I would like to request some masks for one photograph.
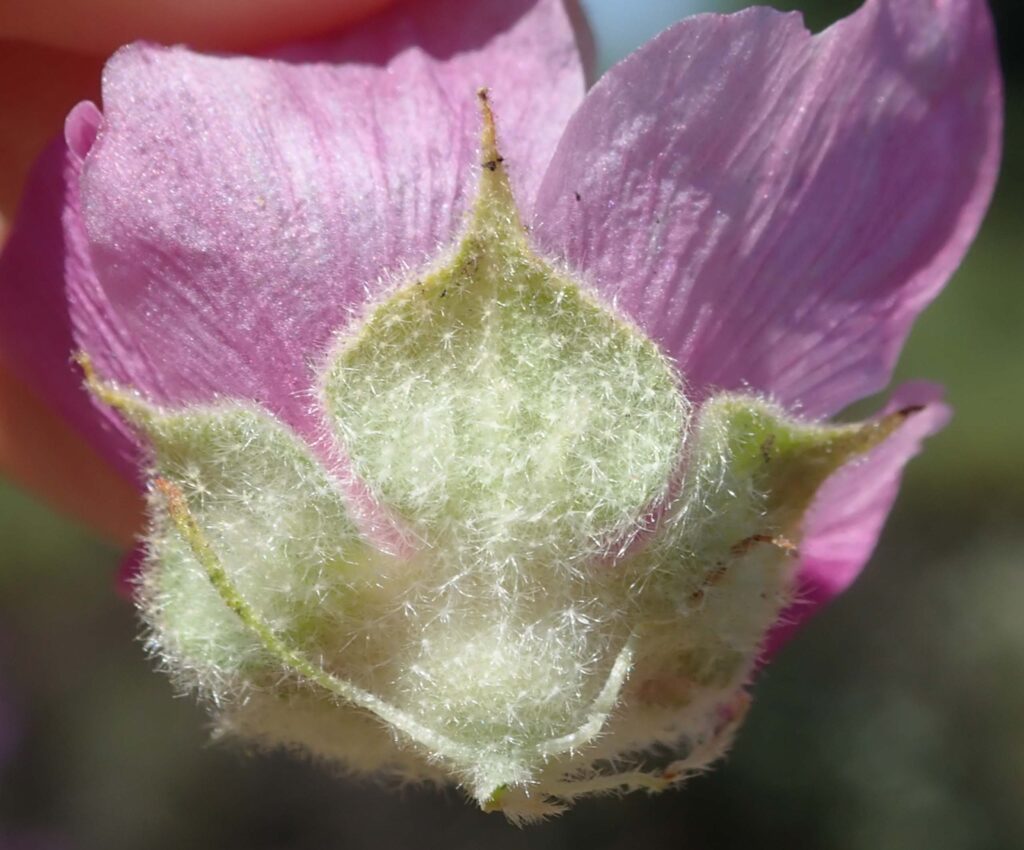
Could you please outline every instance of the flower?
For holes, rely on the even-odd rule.
[[[859,12],[813,38],[796,17],[764,9],[686,19],[613,68],[587,95],[569,17],[557,0],[433,0],[380,16],[349,36],[245,59],[137,43],[114,55],[104,75],[104,111],[81,103],[40,165],[0,267],[4,355],[117,466],[149,489],[150,517],[138,594],[153,651],[180,684],[209,700],[219,731],[270,745],[298,746],[357,768],[458,783],[484,807],[529,819],[589,792],[666,787],[720,755],[744,712],[751,673],[768,643],[850,583],[869,555],[908,460],[948,416],[933,386],[904,386],[876,420],[843,426],[824,419],[884,385],[913,318],[945,283],[975,234],[992,190],[999,152],[1001,96],[989,16],[982,0],[869,0]]]

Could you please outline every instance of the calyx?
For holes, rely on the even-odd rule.
[[[838,467],[869,450],[893,430],[900,416],[846,427],[801,423],[756,396],[719,395],[694,410],[673,367],[651,340],[593,297],[570,274],[535,254],[515,204],[486,95],[480,94],[484,125],[478,194],[462,236],[451,252],[377,302],[357,327],[342,330],[316,381],[327,431],[375,498],[398,516],[417,545],[412,556],[388,555],[360,532],[341,489],[312,447],[263,409],[243,400],[169,409],[100,379],[82,354],[90,389],[142,431],[151,449],[150,522],[139,599],[152,650],[180,684],[208,700],[221,731],[272,745],[298,746],[361,769],[458,782],[483,806],[519,818],[536,817],[580,795],[618,789],[666,787],[721,754],[747,703],[744,688],[764,637],[790,599],[804,513],[822,482]],[[658,743],[676,754],[665,763],[642,767],[636,753]]]

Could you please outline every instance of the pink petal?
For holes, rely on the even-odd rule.
[[[593,89],[566,129],[538,195],[533,232],[543,250],[579,270],[670,352],[698,397],[712,388],[752,387],[812,416],[828,414],[884,386],[911,323],[954,271],[978,227],[995,182],[1001,136],[1001,88],[989,14],[982,0],[870,0],[855,14],[813,38],[796,16],[757,7],[733,16],[705,15],[683,21],[615,67]]]
[[[62,228],[62,214],[67,200],[66,185],[76,183],[81,160],[69,153],[63,139],[53,142],[36,163],[27,181],[23,201],[0,259],[0,354],[16,376],[43,398],[128,479],[136,478],[136,446],[118,417],[97,408],[82,387],[81,374],[72,365],[71,356],[76,349],[64,284],[68,243]]]
[[[139,543],[123,555],[117,571],[115,587],[119,595],[126,599],[134,599],[138,587],[138,583],[146,558],[146,551],[145,544]]]
[[[797,600],[784,614],[769,640],[767,653],[771,654],[817,609],[847,588],[857,576],[871,555],[898,491],[903,469],[907,462],[921,450],[923,440],[942,429],[949,420],[950,410],[941,402],[942,388],[921,382],[899,387],[884,412],[920,406],[924,408],[909,417],[899,430],[865,457],[843,467],[825,482],[805,519],[803,540],[800,547],[801,563],[797,578]]]
[[[314,367],[337,332],[385,287],[438,256],[457,236],[478,175],[478,86],[490,85],[512,174],[521,192],[530,198],[568,115],[583,95],[582,73],[569,20],[559,0],[484,0],[472,4],[435,0],[406,6],[331,42],[279,52],[280,60],[204,56],[182,49],[136,44],[115,54],[104,74],[104,124],[86,160],[82,181],[82,210],[89,256],[101,292],[92,292],[89,273],[71,283],[89,290],[76,323],[80,344],[98,358],[106,351],[100,374],[126,380],[159,400],[171,403],[227,395],[259,401],[309,437],[317,431],[311,413]]]

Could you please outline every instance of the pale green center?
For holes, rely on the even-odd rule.
[[[179,681],[209,697],[223,729],[414,777],[447,773],[485,805],[526,816],[543,811],[544,794],[559,799],[619,787],[658,788],[714,757],[727,743],[722,706],[735,707],[764,635],[790,599],[802,518],[820,484],[839,466],[878,443],[902,420],[838,427],[797,422],[753,396],[718,395],[692,414],[673,368],[649,339],[532,251],[515,206],[486,105],[480,192],[464,233],[452,253],[375,304],[359,327],[341,334],[317,382],[328,428],[373,494],[411,528],[417,551],[405,558],[386,555],[359,534],[338,485],[304,442],[266,412],[239,400],[169,411],[98,379],[83,356],[90,388],[146,434],[153,449],[151,515],[141,601],[152,645]],[[683,761],[668,771],[611,773],[616,760],[647,745],[675,748]]]
[[[642,511],[663,497],[682,448],[688,410],[672,368],[650,340],[583,293],[577,283],[538,257],[530,248],[513,203],[502,164],[492,159],[493,169],[485,166],[475,212],[454,256],[434,270],[408,282],[372,311],[359,333],[343,341],[326,374],[323,393],[331,422],[359,472],[384,502],[397,508],[429,543],[486,553],[496,565],[530,557],[572,561],[615,545],[634,531]]]

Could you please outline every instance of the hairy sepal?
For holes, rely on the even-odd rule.
[[[338,441],[370,492],[408,524],[419,547],[401,557],[383,553],[359,535],[335,482],[303,441],[269,414],[242,401],[168,411],[96,379],[83,358],[92,390],[145,433],[152,448],[151,518],[140,598],[153,649],[177,679],[210,699],[221,731],[270,745],[296,746],[357,768],[460,783],[483,807],[519,819],[537,818],[584,794],[667,787],[720,756],[745,713],[747,683],[763,639],[791,598],[802,518],[819,486],[833,471],[883,440],[907,412],[865,425],[833,426],[797,422],[763,399],[731,394],[712,397],[695,414],[670,363],[642,333],[586,294],[586,288],[533,253],[515,208],[486,100],[480,192],[465,233],[456,250],[376,303],[360,326],[343,334],[324,363],[318,386],[328,438]],[[651,747],[671,757],[652,761]]]
[[[453,777],[485,806],[528,820],[582,794],[666,787],[721,755],[745,710],[744,688],[763,636],[789,600],[801,519],[817,488],[831,472],[885,438],[904,413],[868,425],[824,426],[794,422],[766,401],[730,394],[705,402],[696,420],[679,491],[644,544],[616,562],[599,559],[573,570],[521,560],[497,580],[492,562],[433,547],[406,561],[381,554],[360,540],[334,484],[301,440],[260,409],[231,404],[171,412],[108,389],[106,393],[148,436],[153,449],[152,517],[140,597],[154,649],[180,682],[203,693],[214,705],[220,729],[270,745],[287,744],[361,768],[431,779]],[[668,763],[653,764],[640,754],[655,744],[671,747]]]
[[[476,564],[487,562],[498,572],[507,569],[569,569],[625,546],[639,531],[644,513],[662,503],[681,456],[690,410],[675,370],[650,339],[592,298],[572,277],[535,254],[520,220],[488,117],[478,198],[469,225],[454,253],[376,306],[359,330],[343,335],[325,370],[321,392],[331,429],[380,500],[396,508],[426,544]]]

